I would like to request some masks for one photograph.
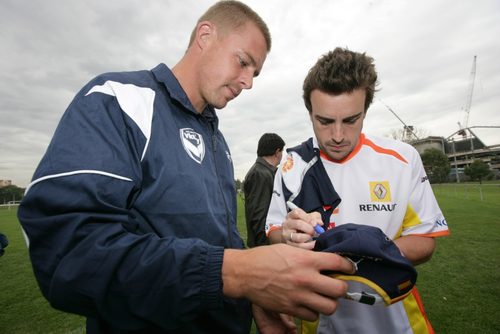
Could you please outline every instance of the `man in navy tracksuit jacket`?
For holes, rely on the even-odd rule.
[[[236,227],[236,209],[233,170],[228,146],[218,128],[218,120],[213,108],[207,108],[203,114],[196,113],[170,70],[161,63],[151,71],[105,74],[94,79],[80,91],[64,115],[51,143],[35,174],[19,211],[19,216],[30,239],[31,258],[43,293],[54,307],[88,316],[91,324],[101,322],[100,326],[121,326],[132,329],[142,327],[145,320],[167,328],[180,326],[180,321],[190,321],[192,308],[207,308],[200,313],[199,321],[186,323],[181,331],[198,331],[200,327],[223,328],[228,332],[236,332],[241,323],[250,322],[249,302],[242,300],[220,300],[220,266],[224,248],[244,248]],[[214,311],[222,302],[224,310],[224,319],[218,319],[220,311]],[[115,312],[102,319],[98,312]],[[128,292],[129,296],[121,296],[121,290]],[[176,268],[164,264],[176,262]],[[158,248],[165,248],[165,252],[158,253]]]
[[[275,245],[246,250],[236,228],[236,199],[232,161],[228,146],[218,128],[218,120],[214,108],[222,108],[243,90],[252,88],[253,77],[259,74],[272,43],[265,23],[249,7],[237,1],[221,1],[213,5],[199,20],[193,32],[188,50],[172,70],[161,64],[150,71],[103,74],[91,81],[79,92],[66,111],[22,201],[17,215],[28,237],[30,255],[35,275],[43,294],[56,309],[87,316],[87,333],[249,333],[252,317],[250,300],[257,324],[263,332],[295,327],[293,320],[272,316],[269,311],[286,313],[313,321],[321,313],[331,314],[336,309],[337,299],[347,291],[344,283],[321,275],[322,270],[353,270],[348,261],[334,254],[317,254],[285,245]]]

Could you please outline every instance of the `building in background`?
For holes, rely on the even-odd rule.
[[[10,186],[12,185],[12,181],[10,180],[0,180],[0,188],[7,187],[5,186]]]
[[[498,180],[500,176],[500,144],[486,146],[476,134],[469,128],[458,130],[447,138],[441,137],[431,136],[421,139],[411,141],[410,144],[415,147],[421,155],[426,149],[435,148],[445,153],[449,160],[451,168],[450,177],[450,181],[455,181],[459,182],[465,179],[464,169],[468,166],[475,160],[481,160],[489,165],[490,169]]]

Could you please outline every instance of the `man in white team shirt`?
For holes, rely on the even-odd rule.
[[[336,49],[322,56],[309,72],[304,83],[304,101],[310,115],[315,137],[295,148],[288,149],[288,156],[277,172],[274,184],[274,190],[266,223],[266,231],[272,243],[284,242],[302,248],[313,249],[314,243],[311,239],[315,232],[313,226],[320,223],[326,229],[348,223],[362,224],[378,227],[395,242],[402,254],[415,265],[425,262],[431,258],[435,248],[435,237],[449,235],[448,227],[434,196],[419,155],[415,149],[409,145],[395,140],[368,136],[362,133],[362,129],[367,110],[373,99],[377,82],[377,75],[372,58],[367,55],[340,48]],[[415,287],[406,298],[390,306],[362,304],[351,300],[340,300],[337,312],[330,316],[321,316],[319,322],[303,324],[302,333],[433,333],[432,327],[425,313],[418,293]],[[337,207],[323,207],[329,214],[321,216],[298,209],[290,210],[285,203],[292,199],[297,199],[309,207],[316,207],[309,202],[322,198],[307,184],[313,182],[318,189],[330,182],[342,200]],[[349,285],[361,284],[349,281]]]

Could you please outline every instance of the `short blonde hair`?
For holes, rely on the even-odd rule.
[[[248,6],[242,2],[231,0],[222,0],[213,5],[198,19],[196,27],[192,31],[189,43],[189,47],[193,43],[195,36],[197,27],[200,22],[207,21],[214,23],[220,30],[224,34],[232,30],[235,30],[242,26],[248,22],[253,22],[258,27],[265,39],[267,46],[267,51],[269,52],[271,48],[271,38],[269,30],[266,24],[258,14]]]

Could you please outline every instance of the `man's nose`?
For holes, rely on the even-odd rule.
[[[244,89],[251,89],[253,85],[254,74],[253,70],[245,70],[247,71],[243,71],[240,78],[240,84],[243,90]]]
[[[331,136],[332,140],[336,143],[341,143],[344,139],[344,129],[343,124],[339,123],[334,123],[332,126]]]

